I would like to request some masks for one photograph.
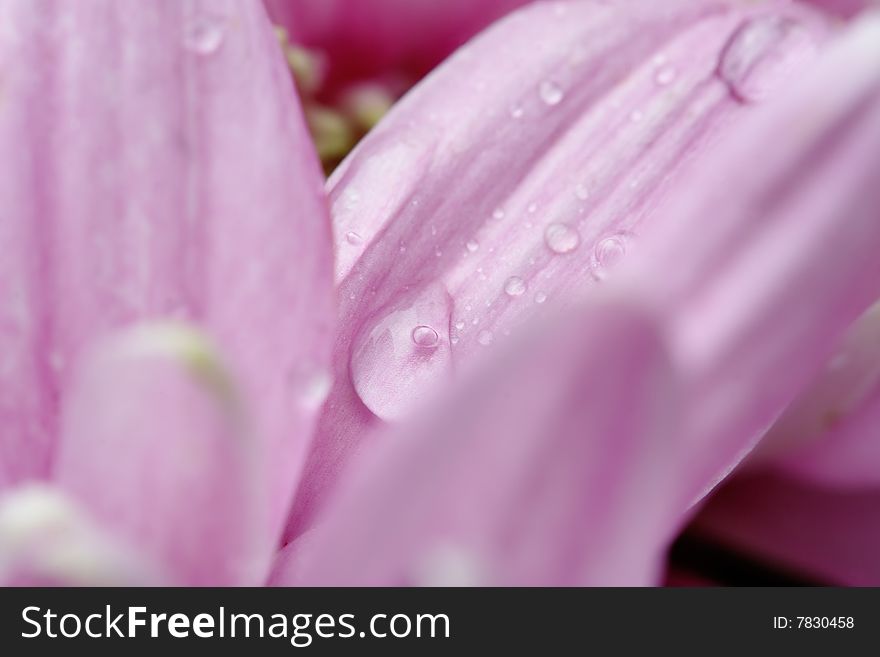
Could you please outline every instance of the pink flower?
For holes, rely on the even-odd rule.
[[[805,5],[707,0],[536,3],[502,20],[461,49],[401,100],[334,173],[323,196],[316,159],[272,28],[259,2],[65,3],[0,1],[0,148],[6,155],[0,191],[0,289],[9,302],[0,307],[0,579],[10,583],[347,584],[653,584],[663,581],[666,549],[705,498],[760,442],[748,467],[786,468],[804,479],[852,483],[860,458],[877,454],[870,434],[877,360],[850,356],[873,353],[870,309],[880,295],[876,177],[880,167],[880,19],[873,14],[841,26]],[[749,511],[727,488],[709,502],[691,530],[779,559],[834,582],[877,581],[871,565],[858,559],[848,573],[819,568],[825,554],[796,553],[768,527],[773,517]],[[373,67],[405,57],[414,44],[383,37]],[[825,435],[821,417],[835,409],[844,440]],[[361,34],[356,11],[340,34]],[[870,467],[854,478],[873,492]],[[286,547],[271,567],[286,522]],[[854,516],[870,507],[850,495]],[[825,370],[838,356],[850,365]]]

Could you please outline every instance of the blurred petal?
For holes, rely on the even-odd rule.
[[[375,438],[379,445],[358,464],[313,530],[287,548],[271,581],[281,585],[564,585],[595,584],[646,585],[658,581],[663,550],[678,512],[672,441],[677,413],[675,386],[655,329],[642,316],[617,305],[568,314],[510,350],[422,417]]]
[[[780,79],[810,62],[824,28],[800,5],[769,3],[758,5],[713,1],[627,2],[536,4],[505,19],[456,54],[397,105],[336,172],[330,182],[343,324],[336,344],[336,381],[296,504],[291,535],[303,526],[365,426],[379,418],[400,418],[458,368],[467,365],[551,300],[571,301],[606,277],[677,181],[686,161],[701,161],[721,129],[739,121]],[[424,324],[438,334],[434,355],[413,342],[413,330]],[[443,298],[449,313],[437,312]]]
[[[879,586],[880,579],[880,494],[877,490],[860,492],[832,491],[768,474],[736,478],[718,491],[694,521],[692,530],[723,542],[771,565],[775,563],[789,570],[795,568],[814,580],[847,586]]]
[[[60,491],[48,486],[32,484],[5,493],[0,498],[0,586],[112,586],[116,585],[141,586],[157,582],[156,574],[96,527],[77,506]]]
[[[163,567],[166,578],[179,585],[216,585],[257,584],[262,580],[274,542],[268,519],[268,484],[264,469],[269,462],[251,436],[248,418],[233,383],[211,346],[200,335],[180,326],[147,325],[115,337],[83,363],[65,405],[63,437],[58,451],[55,477],[58,485],[78,499],[104,527]]]
[[[804,0],[832,14],[849,18],[877,4],[876,0]]]
[[[264,0],[273,21],[286,29],[291,41],[317,50],[328,57],[328,88],[333,89],[353,80],[388,74],[409,75],[414,82],[426,73],[457,47],[494,20],[531,0],[358,0]]]
[[[634,263],[633,282],[642,286],[645,298],[667,317],[674,356],[686,377],[686,393],[691,414],[687,436],[692,461],[693,495],[698,496],[730,470],[825,363],[849,326],[880,296],[880,188],[876,185],[880,166],[880,14],[859,21],[833,44],[802,81],[789,89],[784,98],[757,114],[691,177],[690,183],[653,222],[652,248]]]
[[[57,427],[57,407],[70,371],[67,366],[94,336],[145,317],[170,316],[192,320],[206,327],[226,353],[248,399],[261,402],[259,433],[275,451],[273,482],[275,514],[281,518],[301,459],[314,410],[314,380],[325,377],[331,310],[331,253],[320,172],[274,35],[260,3],[225,0],[96,0],[88,2],[5,0],[0,5],[0,69],[3,73],[0,121],[0,241],[5,255],[0,264],[0,353],[0,421],[3,427],[0,485],[46,472]]]
[[[773,461],[790,473],[821,483],[850,488],[880,485],[880,303],[877,303],[850,328],[828,363],[807,389],[788,407],[783,415],[766,434],[750,459],[750,463],[757,465]]]

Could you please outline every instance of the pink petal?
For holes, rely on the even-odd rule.
[[[384,0],[264,0],[274,22],[285,28],[293,42],[316,49],[329,58],[327,86],[331,91],[350,81],[387,74],[407,75],[416,80],[425,74],[457,47],[493,21],[530,0]]]
[[[771,565],[776,564],[788,570],[797,569],[812,579],[838,585],[863,586],[880,586],[880,561],[876,558],[880,549],[880,494],[877,490],[857,492],[833,491],[770,475],[736,479],[717,492],[695,520],[692,530],[721,541]]]
[[[476,584],[508,585],[649,584],[658,580],[664,544],[680,509],[673,508],[677,485],[670,446],[677,409],[674,384],[654,327],[640,315],[617,305],[566,314],[558,323],[544,325],[417,420],[375,437],[377,448],[358,463],[312,531],[287,548],[271,581],[277,584],[327,585]]]
[[[790,473],[821,483],[849,488],[876,487],[880,482],[880,334],[880,304],[876,304],[850,328],[833,356],[807,390],[800,394],[768,432],[750,459],[750,463],[757,465],[774,462]]]
[[[848,327],[880,296],[880,225],[877,177],[880,167],[880,15],[863,19],[835,41],[802,81],[752,119],[691,176],[691,183],[654,220],[643,257],[636,261],[630,283],[640,286],[645,298],[667,317],[674,355],[686,378],[686,393],[691,411],[686,443],[691,453],[694,497],[727,473],[825,363]]]
[[[876,0],[804,0],[832,14],[848,18],[877,5]]]
[[[269,483],[264,473],[270,457],[253,438],[248,414],[229,375],[205,338],[181,325],[145,325],[115,337],[83,363],[65,404],[64,433],[58,450],[55,477],[59,485],[80,501],[105,528],[162,566],[169,581],[185,585],[259,584],[275,542],[269,521]]]
[[[291,536],[304,526],[365,426],[380,418],[402,417],[457,369],[468,365],[540,309],[546,299],[569,302],[604,279],[681,175],[685,161],[701,160],[720,133],[748,115],[766,89],[810,60],[824,29],[802,7],[786,3],[753,5],[678,0],[660,3],[645,2],[537,4],[506,18],[456,54],[400,102],[336,172],[330,182],[343,324],[337,341],[336,382],[295,507]],[[413,321],[429,324],[440,336],[435,359],[412,341]],[[433,307],[448,294],[450,315],[423,316],[405,309]],[[377,330],[384,336],[384,352],[378,352]],[[418,378],[405,369],[418,362]]]
[[[95,526],[82,510],[60,491],[48,486],[33,484],[8,491],[0,497],[0,586],[48,586],[71,585],[78,586],[97,585],[110,586],[119,585],[140,586],[158,583],[157,574],[138,561],[135,556]]]
[[[184,317],[202,324],[228,356],[246,398],[260,402],[257,433],[275,453],[272,481],[274,516],[283,517],[310,431],[316,382],[326,381],[332,301],[328,225],[319,169],[274,35],[259,2],[161,0],[143,3],[8,0],[0,5],[0,66],[3,82],[0,124],[0,242],[6,255],[0,264],[0,335],[3,357],[0,384],[0,423],[3,427],[0,485],[46,472],[57,427],[57,401],[66,389],[70,363],[95,336],[146,317]]]

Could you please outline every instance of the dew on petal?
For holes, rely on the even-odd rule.
[[[547,299],[547,294],[544,292],[540,291],[535,294],[534,300],[536,304],[541,304],[545,303]]]
[[[471,253],[475,252],[479,249],[479,245],[477,241],[475,240],[469,240],[466,244],[466,249]]]
[[[626,238],[622,235],[613,235],[600,240],[597,244],[592,255],[592,270],[594,277],[598,280],[604,280],[612,269],[620,262],[625,255],[626,251]]]
[[[226,18],[221,16],[206,14],[195,17],[185,25],[184,44],[187,49],[199,55],[209,55],[215,53],[221,46],[225,37],[226,29]]]
[[[561,87],[556,82],[549,80],[547,80],[540,83],[539,88],[539,95],[541,99],[546,105],[553,106],[559,104],[564,98],[565,94]]]
[[[580,237],[577,231],[567,224],[561,223],[553,223],[547,226],[544,236],[547,247],[556,254],[563,254],[568,253],[576,249],[580,243]]]
[[[520,105],[516,105],[510,108],[510,116],[515,119],[521,118],[524,114],[524,108]]]
[[[718,75],[728,86],[732,95],[741,102],[759,102],[802,61],[813,56],[816,51],[815,41],[804,26],[790,18],[768,15],[751,19],[742,24],[731,37],[722,52],[718,67]]]
[[[575,188],[575,196],[580,200],[586,200],[589,198],[590,194],[588,187],[584,183],[579,183]]]
[[[526,292],[527,286],[524,280],[517,276],[513,276],[508,278],[504,286],[504,293],[511,297],[518,297]]]
[[[505,214],[504,210],[500,208],[498,208],[493,211],[492,216],[495,220],[500,220],[504,218]]]
[[[432,327],[425,325],[419,325],[414,328],[411,335],[414,343],[420,347],[428,348],[432,348],[437,346],[439,342],[439,335]]]
[[[358,397],[378,418],[389,419],[402,417],[426,392],[451,375],[452,369],[448,331],[450,322],[451,300],[445,286],[435,285],[425,290],[419,297],[404,304],[400,302],[377,313],[365,325],[352,342],[350,366],[351,380]]]
[[[353,231],[348,231],[345,236],[347,242],[351,245],[359,245],[363,243],[363,238],[357,233]]]
[[[482,346],[490,346],[494,341],[494,334],[489,329],[485,329],[480,331],[477,337],[478,343]]]
[[[537,205],[538,204],[533,202],[528,205],[527,210],[528,213],[533,214],[536,212],[538,207]]]

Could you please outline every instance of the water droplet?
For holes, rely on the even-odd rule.
[[[619,234],[610,236],[603,239],[598,242],[592,255],[592,268],[594,277],[598,280],[604,280],[608,274],[622,259],[626,252],[626,241],[624,236]]]
[[[539,86],[539,95],[542,101],[549,106],[553,106],[559,104],[564,98],[564,92],[558,84],[552,81],[548,80],[542,82]]]
[[[451,300],[444,285],[434,285],[422,291],[419,297],[403,302],[377,312],[356,336],[352,344],[350,367],[352,383],[360,399],[375,414],[384,420],[402,417],[422,398],[426,396],[452,374],[450,345],[447,333],[450,322]]]
[[[504,292],[511,297],[518,297],[525,293],[527,286],[524,280],[517,276],[513,276],[508,278],[504,286]]]
[[[560,254],[568,253],[576,249],[580,243],[580,237],[577,231],[568,225],[561,223],[552,223],[546,227],[544,238],[545,242],[549,249],[555,253]]]
[[[538,207],[537,205],[538,204],[533,202],[528,205],[527,210],[528,213],[533,214],[536,212]]]
[[[762,100],[800,64],[815,55],[816,45],[812,37],[804,26],[790,18],[768,15],[751,19],[742,24],[731,37],[722,52],[718,68],[718,75],[728,86],[733,96],[741,102],[757,102]]]
[[[676,69],[670,66],[665,66],[656,72],[654,79],[657,85],[661,86],[665,86],[671,83],[675,78],[677,74]]]
[[[547,299],[547,294],[543,292],[540,291],[535,294],[535,298],[534,299],[536,304],[543,304]]]
[[[204,14],[197,17],[190,21],[185,27],[184,42],[187,49],[199,55],[209,55],[217,51],[222,44],[226,30],[226,18],[221,16]]]
[[[346,232],[346,240],[349,244],[354,245],[358,245],[362,244],[363,238],[357,233],[353,231]]]
[[[575,196],[580,200],[586,200],[589,198],[590,194],[588,187],[584,183],[579,183],[575,188]]]
[[[524,108],[520,105],[516,105],[510,108],[510,116],[515,119],[521,118],[524,114]]]
[[[479,249],[479,245],[477,241],[473,240],[469,240],[466,244],[466,247],[468,251],[472,253],[477,251]]]
[[[498,208],[493,211],[492,216],[495,220],[500,220],[504,218],[505,214],[504,210],[500,208]]]
[[[437,332],[429,326],[423,325],[419,325],[414,328],[412,332],[412,339],[415,344],[421,347],[428,348],[436,347],[439,342],[439,336]]]
[[[493,343],[494,339],[494,334],[489,330],[485,329],[480,331],[477,337],[478,343],[482,346],[489,346]]]
[[[461,330],[465,328],[466,323],[462,320],[457,320],[454,325],[456,329],[460,331]]]

